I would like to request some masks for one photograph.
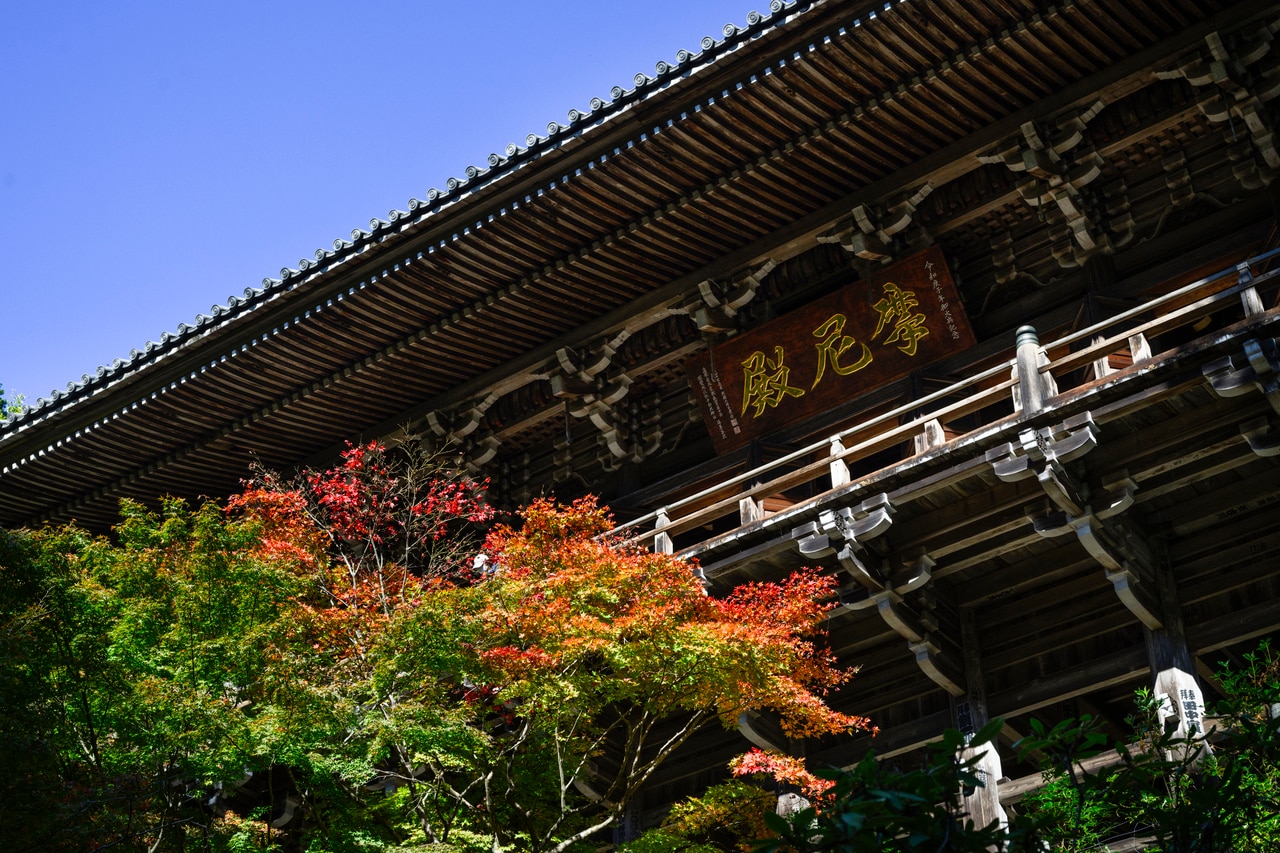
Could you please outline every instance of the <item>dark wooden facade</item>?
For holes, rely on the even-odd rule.
[[[416,435],[452,448],[512,506],[538,494],[601,493],[636,537],[698,558],[713,590],[814,562],[839,572],[846,589],[830,625],[839,655],[863,669],[834,702],[879,724],[878,752],[905,753],[956,720],[1002,715],[1014,739],[1029,717],[1089,711],[1118,719],[1132,690],[1165,677],[1167,689],[1214,690],[1203,679],[1214,660],[1280,627],[1280,410],[1277,295],[1268,251],[1275,247],[1280,4],[1207,0],[911,0],[780,4],[596,103],[389,216],[57,396],[0,430],[0,525],[70,521],[106,530],[120,498],[229,493],[254,457],[275,468],[329,462],[346,439]],[[948,261],[978,344],[717,457],[691,394],[685,367],[708,348],[823,296],[867,280],[885,264],[936,244]],[[735,732],[705,741],[669,769],[652,794],[660,803],[702,784],[743,741]],[[778,744],[844,764],[868,743]],[[743,722],[754,738],[768,740],[763,720]]]

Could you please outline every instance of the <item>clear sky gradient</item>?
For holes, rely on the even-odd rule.
[[[143,345],[269,276],[398,208],[512,143],[539,132],[617,86],[630,90],[636,72],[652,75],[658,59],[673,63],[681,47],[697,53],[703,36],[721,37],[725,22],[743,25],[751,8],[768,9],[766,0],[688,0],[520,2],[489,0],[357,3],[315,2],[70,2],[6,4],[0,30],[0,233],[3,237],[0,284],[0,382],[8,395],[24,394],[29,404]]]

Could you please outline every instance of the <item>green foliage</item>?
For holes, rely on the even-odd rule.
[[[1148,849],[1172,853],[1237,853],[1280,850],[1280,719],[1272,717],[1272,707],[1280,701],[1280,661],[1265,642],[1256,653],[1247,656],[1243,670],[1227,669],[1218,675],[1228,697],[1215,709],[1214,723],[1206,736],[1179,737],[1161,724],[1160,700],[1148,690],[1137,691],[1137,713],[1129,719],[1136,742],[1111,745],[1116,761],[1091,774],[1078,768],[1076,762],[1104,751],[1094,720],[1066,721],[1048,732],[1039,726],[1022,747],[1043,749],[1054,758],[1050,786],[1037,797],[1029,798],[1030,817],[1056,850],[1088,850],[1088,839],[1103,843],[1110,838],[1135,837],[1152,839]]]
[[[770,835],[763,817],[774,810],[776,799],[773,794],[754,785],[737,779],[710,787],[704,794],[675,805],[660,827],[646,832],[639,838],[621,845],[618,853],[720,853],[724,851],[749,851],[755,848],[755,841]]]
[[[976,771],[978,757],[961,758],[967,739],[957,730],[947,730],[939,741],[930,745],[920,766],[900,770],[869,755],[850,770],[816,771],[816,775],[834,782],[830,803],[820,810],[810,807],[785,818],[766,814],[766,824],[778,837],[759,846],[761,853],[787,850],[879,853],[883,851],[951,851],[955,853],[982,853],[994,849],[1005,849],[1011,839],[1010,833],[997,825],[975,826],[963,808],[963,791],[983,785]],[[974,735],[967,745],[976,749],[992,741],[1002,726],[1002,721],[995,721]],[[1022,833],[1016,833],[1021,844]]]
[[[1137,692],[1137,712],[1130,720],[1135,743],[1114,743],[1102,734],[1100,722],[1088,716],[1048,726],[1032,720],[1032,734],[1018,745],[1024,755],[1034,750],[1047,756],[1045,788],[1025,798],[1007,826],[974,827],[963,812],[959,791],[979,784],[971,762],[960,758],[963,739],[953,730],[931,747],[919,767],[904,771],[886,766],[869,756],[850,771],[816,772],[837,783],[828,801],[787,818],[766,817],[777,838],[760,844],[760,851],[1009,851],[1095,851],[1122,840],[1147,839],[1145,850],[1163,853],[1263,853],[1280,849],[1280,692],[1280,658],[1265,642],[1240,670],[1228,669],[1218,675],[1228,697],[1216,709],[1208,735],[1178,736],[1161,723],[1160,701],[1147,690]],[[1003,723],[997,720],[976,735],[974,746],[993,737]],[[1082,760],[1115,756],[1096,771],[1084,770]]]
[[[7,397],[3,385],[0,385],[0,423],[25,411],[25,400],[24,395],[20,394]]]
[[[198,834],[212,844],[223,830],[200,808],[190,790],[242,778],[246,770],[267,768],[278,758],[269,747],[272,717],[256,712],[271,702],[282,685],[271,680],[273,652],[288,629],[285,614],[308,584],[290,565],[266,560],[255,548],[257,525],[229,521],[215,504],[193,510],[169,500],[158,515],[126,503],[118,547],[72,528],[6,535],[0,588],[3,660],[4,707],[6,766],[25,764],[31,771],[14,793],[24,801],[21,808],[7,808],[0,836],[6,849],[76,849],[117,841],[127,845],[160,844],[164,838]]]

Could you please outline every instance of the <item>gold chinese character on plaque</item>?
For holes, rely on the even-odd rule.
[[[786,396],[800,397],[805,390],[788,385],[790,368],[784,365],[784,351],[782,346],[774,346],[774,356],[771,360],[763,351],[756,351],[743,361],[744,375],[742,414],[751,408],[753,417],[759,417],[766,408],[775,408]]]
[[[925,326],[926,318],[924,314],[915,312],[920,303],[912,291],[904,291],[892,282],[886,282],[883,286],[884,297],[873,306],[880,318],[872,337],[875,338],[892,321],[893,325],[891,334],[884,340],[884,344],[899,343],[899,350],[909,356],[916,355],[919,339],[928,335],[929,331]]]
[[[862,369],[869,365],[873,359],[870,349],[865,343],[858,344],[854,337],[842,334],[848,318],[842,313],[835,313],[813,332],[813,336],[821,339],[816,346],[818,353],[818,362],[815,376],[811,389],[816,387],[823,376],[828,364],[837,375],[847,375]],[[841,360],[856,343],[860,348],[858,359],[842,365]]]

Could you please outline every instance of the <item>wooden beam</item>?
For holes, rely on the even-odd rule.
[[[1098,658],[1084,665],[1030,681],[1017,687],[987,696],[992,715],[1007,718],[1029,713],[1046,706],[1092,692],[1139,679],[1150,672],[1145,645],[1119,650],[1105,657]]]

